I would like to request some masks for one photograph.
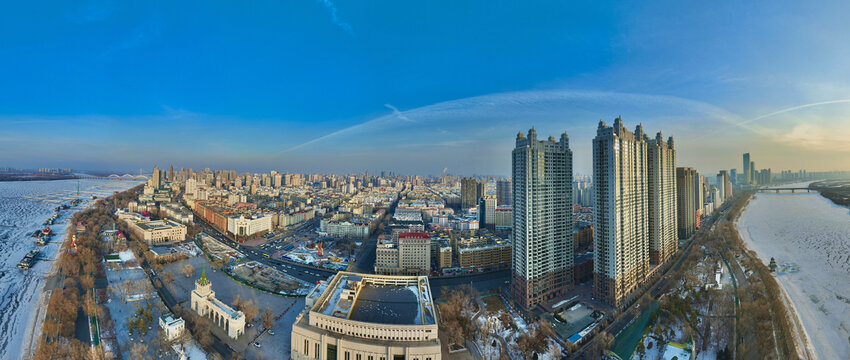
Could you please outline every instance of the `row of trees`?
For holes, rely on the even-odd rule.
[[[80,308],[86,316],[99,316],[105,312],[102,306],[97,303],[93,295],[94,281],[104,249],[105,243],[98,238],[102,231],[112,226],[115,220],[113,213],[116,206],[123,206],[136,197],[142,186],[116,194],[107,199],[99,201],[95,207],[80,212],[71,217],[69,224],[75,224],[80,221],[86,222],[86,230],[76,234],[76,253],[67,252],[71,242],[72,232],[68,233],[63,247],[57,260],[57,266],[62,285],[52,290],[45,313],[45,319],[33,358],[38,360],[43,359],[70,358],[77,359],[98,359],[104,357],[100,351],[91,352],[88,344],[83,343],[75,338],[75,325]]]
[[[472,315],[477,311],[477,305],[475,301],[479,295],[476,289],[464,285],[448,293],[447,301],[438,305],[440,320],[441,330],[445,335],[450,345],[455,344],[462,345],[465,339],[477,339],[479,335],[479,329],[471,320]]]

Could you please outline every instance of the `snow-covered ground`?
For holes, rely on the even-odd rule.
[[[850,211],[815,193],[777,194],[759,193],[747,206],[738,223],[738,228],[748,247],[756,252],[766,265],[773,256],[779,264],[789,264],[800,271],[793,273],[789,272],[777,274],[779,282],[788,294],[810,340],[810,344],[820,359],[850,359]]]
[[[189,303],[190,293],[195,287],[194,281],[201,275],[201,269],[206,268],[206,275],[210,281],[218,299],[230,305],[237,294],[244,300],[251,300],[258,307],[261,312],[267,307],[271,309],[276,318],[273,328],[275,335],[267,333],[255,338],[260,321],[255,321],[252,329],[246,331],[245,336],[251,336],[250,342],[258,341],[262,347],[258,349],[252,345],[246,345],[241,355],[249,359],[263,358],[289,358],[291,342],[290,337],[293,324],[297,315],[304,308],[304,298],[296,298],[277,295],[255,289],[238,282],[219,271],[213,271],[204,256],[198,256],[168,264],[163,267],[161,273],[170,272],[176,274],[172,292],[177,302],[182,304],[187,310],[191,308]],[[195,276],[188,278],[180,272],[186,264],[191,264],[195,269]],[[240,343],[246,343],[245,338],[240,338]]]
[[[65,234],[68,218],[79,208],[62,211],[57,224],[50,226],[56,234],[51,243],[43,247],[36,246],[30,234],[43,226],[43,222],[54,213],[54,208],[77,198],[77,180],[0,182],[0,335],[0,360],[21,358],[23,354],[29,352],[31,334],[37,331],[34,327],[39,301],[39,295],[43,286],[44,278],[51,270],[52,265]],[[80,198],[88,200],[92,193],[100,198],[111,195],[115,191],[125,190],[140,183],[135,181],[79,180]],[[31,270],[23,271],[17,268],[17,264],[26,253],[38,248],[42,251],[41,258]],[[81,206],[90,205],[88,201]]]

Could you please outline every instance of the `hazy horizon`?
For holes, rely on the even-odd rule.
[[[721,169],[741,169],[741,153],[750,152],[757,169],[826,171],[850,169],[850,110],[850,50],[845,19],[850,3],[695,3],[663,2],[654,4],[602,3],[424,2],[420,3],[329,1],[265,2],[246,4],[208,3],[196,7],[179,4],[82,3],[0,4],[0,66],[5,84],[0,89],[0,167],[49,167],[136,172],[154,165],[260,171],[347,173],[382,170],[408,174],[508,175],[515,135],[534,126],[542,138],[569,133],[576,174],[590,174],[591,144],[599,119],[609,124],[619,115],[631,131],[640,123],[651,137],[658,131],[675,139],[678,166],[693,167],[711,176]]]

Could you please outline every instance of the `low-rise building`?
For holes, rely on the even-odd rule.
[[[428,234],[419,232],[400,232],[396,240],[387,239],[379,242],[376,248],[376,253],[375,272],[381,274],[409,274],[426,275],[430,272],[431,254],[431,241]]]
[[[512,224],[512,219],[513,215],[512,206],[507,205],[505,206],[498,206],[495,210],[495,225],[496,229],[511,229],[513,225]]]
[[[367,238],[371,232],[372,228],[368,219],[361,218],[343,219],[326,218],[321,220],[320,225],[321,232],[333,237],[345,237],[363,239]]]
[[[442,241],[437,245],[438,257],[438,268],[446,268],[451,267],[453,263],[452,260],[452,248],[447,241]]]
[[[237,311],[215,297],[215,293],[211,288],[211,283],[205,275],[205,268],[200,278],[195,283],[196,287],[191,294],[191,308],[200,316],[209,318],[217,326],[223,329],[227,333],[230,338],[235,339],[244,333],[246,317],[242,311]]]
[[[458,261],[461,267],[469,269],[474,268],[491,268],[508,265],[511,261],[511,243],[507,241],[495,241],[487,244],[458,248]]]
[[[185,240],[188,228],[184,225],[167,219],[159,220],[143,220],[135,221],[128,218],[127,223],[130,231],[139,239],[146,242],[148,245],[160,243],[178,242]]]
[[[187,208],[177,203],[168,202],[160,204],[159,208],[160,216],[167,217],[181,223],[185,224],[189,224],[193,222],[194,218],[194,214]]]
[[[228,232],[241,237],[249,236],[260,233],[272,231],[272,216],[264,214],[250,216],[241,215],[228,218]]]
[[[179,317],[175,317],[172,313],[166,313],[159,317],[159,325],[163,332],[166,339],[170,341],[179,338],[183,333],[185,329],[185,323],[183,319]]]
[[[360,274],[342,271],[336,274],[332,280],[319,282],[305,298],[305,308],[292,325],[291,344],[291,358],[297,360],[317,359],[380,360],[441,360],[441,347],[438,335],[438,325],[428,279],[424,276],[389,276]]]

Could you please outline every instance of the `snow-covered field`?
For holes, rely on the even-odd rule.
[[[44,277],[49,273],[61,242],[64,238],[68,219],[79,208],[62,211],[59,222],[51,227],[56,234],[51,243],[43,247],[36,246],[30,234],[36,230],[43,227],[42,223],[54,213],[54,208],[62,204],[67,204],[73,199],[77,198],[77,180],[56,180],[49,181],[0,182],[0,335],[0,360],[18,359],[28,351],[30,334],[34,332],[33,326]],[[87,200],[93,194],[99,197],[109,196],[115,191],[125,190],[139,183],[135,181],[79,180],[80,198]],[[17,264],[26,253],[37,248],[42,250],[41,258],[31,270],[23,271],[17,268]],[[89,205],[86,201],[83,206]]]
[[[810,346],[820,359],[850,359],[850,209],[836,205],[816,193],[781,194],[759,193],[747,206],[738,223],[738,228],[748,247],[756,252],[766,265],[773,256],[778,263],[789,263],[800,271],[776,275],[779,282],[787,292],[802,322],[810,341]]]

